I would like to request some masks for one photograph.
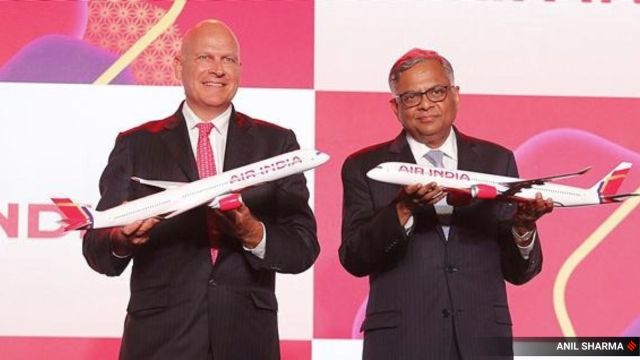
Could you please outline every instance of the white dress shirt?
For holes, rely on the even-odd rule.
[[[214,155],[215,169],[217,174],[223,172],[224,168],[224,161],[227,136],[232,108],[231,104],[223,113],[212,119],[204,120],[196,116],[185,100],[182,112],[186,122],[187,127],[192,150],[195,158],[197,158],[197,150],[199,134],[199,130],[197,124],[204,122],[211,122],[214,126],[209,135],[209,140],[211,144]],[[262,239],[256,247],[252,249],[247,248],[243,246],[244,250],[248,251],[259,258],[264,259],[266,248],[266,229],[263,223],[260,223],[263,229],[263,235]]]
[[[199,129],[197,128],[197,124],[205,122],[211,122],[214,126],[209,135],[209,139],[211,144],[214,156],[215,168],[216,173],[223,173],[226,142],[230,118],[232,111],[232,107],[230,106],[222,113],[213,119],[205,120],[200,119],[190,108],[185,100],[182,113],[185,119],[189,135],[192,150],[195,157],[197,158],[197,150],[199,135]]]

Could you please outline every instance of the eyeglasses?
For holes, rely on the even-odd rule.
[[[406,92],[395,97],[395,99],[403,104],[404,106],[409,107],[417,106],[422,100],[422,96],[426,95],[427,99],[432,102],[440,102],[445,100],[448,94],[448,90],[453,88],[458,90],[458,87],[454,85],[437,85],[423,92],[419,92],[413,91]]]

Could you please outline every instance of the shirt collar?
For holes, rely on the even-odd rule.
[[[215,131],[223,135],[227,132],[232,111],[232,107],[230,104],[227,109],[222,113],[216,117],[211,120],[211,122],[214,126]],[[189,130],[195,129],[197,124],[200,123],[205,122],[197,116],[189,106],[185,100],[182,112]]]
[[[428,151],[435,150],[439,150],[447,157],[456,161],[458,160],[457,146],[456,135],[453,127],[445,141],[440,147],[436,148],[431,148],[415,139],[407,132],[406,137],[407,141],[414,156],[417,159],[425,155]]]

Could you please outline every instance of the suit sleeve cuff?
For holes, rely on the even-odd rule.
[[[522,235],[517,234],[512,227],[512,234],[514,237],[517,246],[523,259],[528,260],[530,254],[534,247],[537,235],[537,231],[533,230]],[[531,241],[528,245],[524,246],[519,245],[518,242],[522,242],[528,240],[531,239]]]
[[[411,215],[403,226],[405,231],[406,235],[410,235],[413,230],[414,226],[414,219],[413,215]]]
[[[265,223],[260,222],[260,224],[263,230],[263,236],[261,240],[255,248],[248,248],[243,245],[244,250],[249,252],[255,256],[261,259],[264,259],[266,251],[266,228],[264,224]]]

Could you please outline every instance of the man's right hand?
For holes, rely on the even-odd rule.
[[[150,234],[150,232],[156,224],[160,222],[160,219],[156,218],[150,218],[148,219],[140,220],[121,227],[116,227],[111,230],[111,237],[114,255],[123,257],[130,256],[135,248],[142,246],[148,242]]]
[[[399,200],[396,204],[396,211],[401,224],[404,225],[412,215],[413,210],[423,205],[434,205],[446,196],[446,192],[434,182],[426,184],[414,184],[403,187]]]

